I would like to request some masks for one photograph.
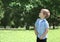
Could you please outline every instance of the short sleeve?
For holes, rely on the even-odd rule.
[[[49,23],[47,22],[45,22],[45,28],[49,28]]]
[[[38,25],[38,23],[39,19],[37,19],[35,23],[35,27],[39,26]]]

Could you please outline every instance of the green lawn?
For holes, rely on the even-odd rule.
[[[33,30],[0,30],[0,42],[36,42],[36,37]],[[60,42],[60,29],[57,29],[53,30],[49,30],[48,37],[48,42]]]

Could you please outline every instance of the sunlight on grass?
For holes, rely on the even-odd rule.
[[[36,42],[36,37],[33,30],[0,30],[0,42]],[[48,42],[60,42],[60,32],[59,34],[60,30],[60,29],[55,29],[57,30],[49,30],[48,37]]]

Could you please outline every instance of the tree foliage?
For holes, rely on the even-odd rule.
[[[59,4],[60,0],[52,0],[54,1],[50,0],[0,0],[0,6],[1,4],[0,9],[0,14],[1,12],[0,17],[1,17],[0,20],[0,25],[5,27],[8,26],[19,28],[17,27],[21,26],[22,27],[26,25],[27,28],[29,28],[29,26],[33,26],[35,22],[38,17],[38,15],[40,11],[42,8],[46,8],[50,10],[51,14],[50,18],[48,20],[50,23],[50,25],[54,24],[53,25],[57,24],[56,21],[58,22],[57,18],[60,13],[60,2]],[[51,19],[52,19],[52,20],[51,21]]]

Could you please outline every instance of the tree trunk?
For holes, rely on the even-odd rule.
[[[29,30],[29,25],[27,23],[26,28],[26,30]]]
[[[53,22],[53,29],[55,29],[55,26]]]

